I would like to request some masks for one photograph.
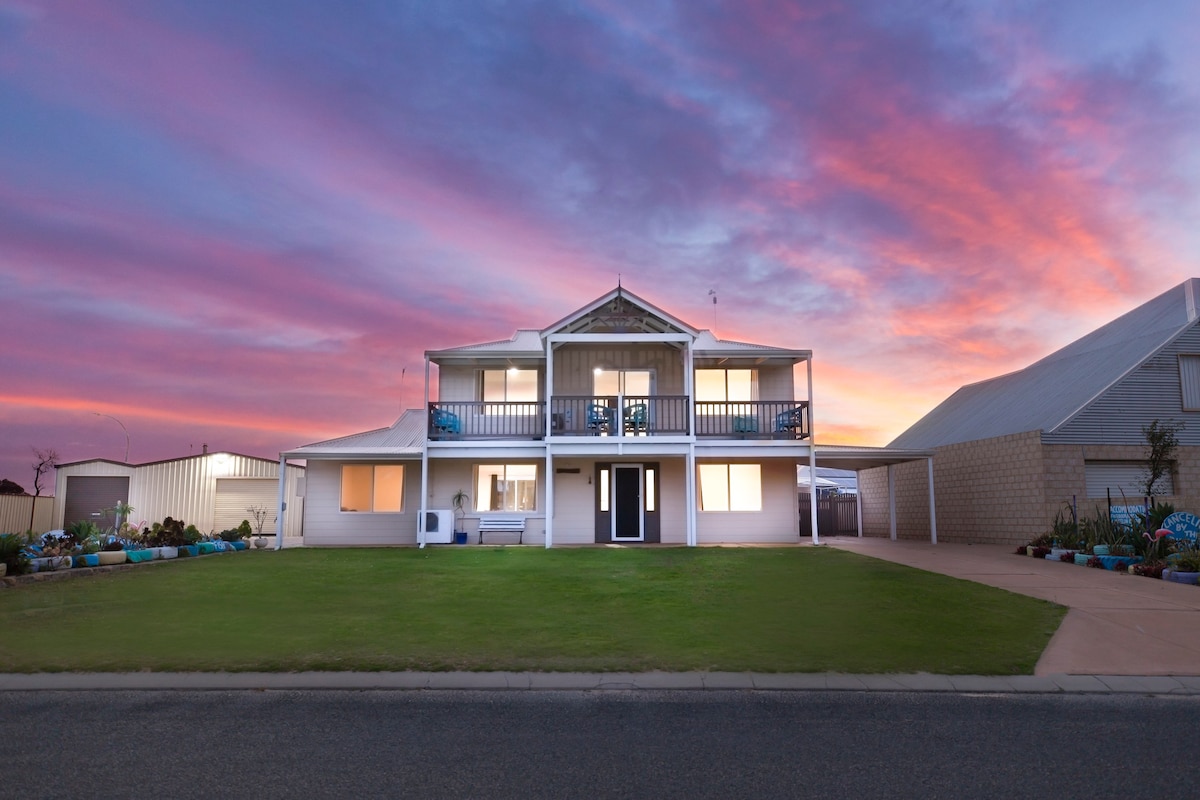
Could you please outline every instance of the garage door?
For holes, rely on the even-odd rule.
[[[277,510],[279,485],[277,479],[217,479],[216,484],[216,493],[214,519],[214,530],[218,532],[237,527],[244,520],[249,520],[254,527],[254,516],[247,510],[257,505],[267,510],[267,517],[262,529],[263,535],[273,535],[277,529],[275,521]]]
[[[66,484],[66,497],[64,503],[64,528],[78,521],[91,521],[106,529],[111,528],[114,523],[113,513],[105,513],[105,509],[111,509],[119,502],[128,502],[129,494],[129,476],[68,476]]]

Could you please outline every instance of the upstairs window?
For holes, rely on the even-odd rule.
[[[757,371],[749,369],[697,369],[695,375],[695,388],[698,414],[721,414],[728,413],[726,408],[714,406],[713,403],[742,402],[750,402],[758,399]]]
[[[525,369],[511,368],[505,369],[483,370],[481,378],[481,399],[486,402],[538,402],[538,372],[534,369]]]

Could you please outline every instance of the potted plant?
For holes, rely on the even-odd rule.
[[[1162,576],[1164,580],[1178,583],[1193,584],[1200,582],[1200,550],[1190,548],[1168,557],[1168,569],[1163,571]]]
[[[467,544],[467,534],[463,523],[465,516],[465,507],[470,503],[470,497],[461,487],[451,498],[451,503],[455,511],[456,522],[455,523],[454,540],[455,544]]]
[[[0,535],[0,576],[9,573],[13,575],[19,575],[29,571],[30,559],[25,547],[30,543],[27,534],[9,533]]]
[[[261,549],[266,547],[267,541],[262,532],[268,512],[266,508],[260,505],[255,505],[247,508],[247,512],[251,514],[254,518],[254,535],[253,544],[255,548]],[[247,522],[243,520],[243,525]]]

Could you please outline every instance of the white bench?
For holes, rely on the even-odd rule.
[[[483,543],[484,532],[518,532],[518,543],[523,543],[523,533],[525,529],[525,517],[481,517],[479,523],[479,544]]]

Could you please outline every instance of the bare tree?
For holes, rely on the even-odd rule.
[[[36,459],[35,463],[31,465],[35,472],[33,500],[31,506],[31,515],[28,530],[32,532],[36,509],[37,499],[40,495],[42,488],[42,480],[46,473],[57,466],[59,462],[59,456],[54,449],[43,450],[31,447]]]

